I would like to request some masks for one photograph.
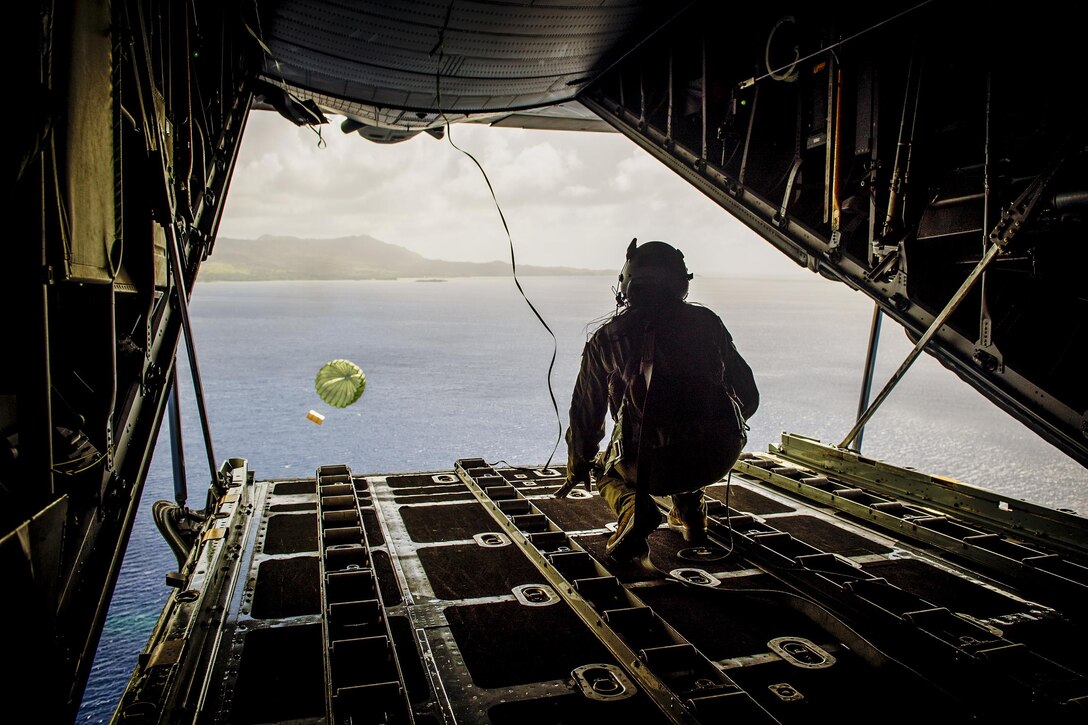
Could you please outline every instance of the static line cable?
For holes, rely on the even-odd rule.
[[[262,51],[274,64],[278,76],[272,77],[265,73],[260,74],[264,77],[278,83],[278,86],[287,97],[297,103],[300,108],[309,114],[310,120],[307,124],[318,137],[318,148],[325,148],[326,143],[319,129],[315,129],[314,126],[324,122],[318,115],[314,115],[313,111],[305,106],[301,98],[291,90],[285,79],[280,61],[263,39],[263,32],[257,0],[253,1],[253,11],[257,26],[256,31],[252,28],[246,18],[242,17],[243,26],[249,35],[255,40]]]
[[[699,0],[691,0],[655,27],[649,33],[633,46],[610,62],[607,66],[587,77],[574,79],[566,83],[567,86],[582,85],[583,89],[602,77],[650,41],[688,11],[692,7],[697,4]]]
[[[511,232],[492,185],[486,172],[477,159],[470,153],[459,147],[453,142],[448,119],[446,125],[446,137],[449,143],[453,148],[467,156],[479,169],[486,183],[493,200],[508,239],[513,280],[519,292],[529,307],[541,324],[551,336],[553,343],[553,349],[548,371],[548,391],[554,409],[558,427],[558,433],[555,445],[543,468],[549,468],[557,450],[563,434],[562,422],[552,383],[552,376],[557,356],[557,340],[556,335],[530,300],[524,291],[517,276],[515,253]]]
[[[436,105],[445,124],[445,137],[452,147],[466,156],[474,163],[481,173],[490,193],[507,237],[510,251],[512,277],[519,292],[533,313],[552,338],[553,348],[547,376],[548,391],[556,417],[558,432],[555,444],[543,468],[549,468],[563,436],[562,422],[552,383],[552,376],[557,356],[558,342],[555,334],[525,293],[517,276],[515,252],[511,233],[495,191],[482,165],[471,153],[453,143],[449,120],[442,108],[441,74],[444,57],[444,37],[451,18],[454,0],[450,0],[443,24],[439,31],[437,42],[430,52],[430,55],[438,54],[435,78],[435,87]]]
[[[801,63],[828,52],[867,33],[871,32],[888,23],[896,20],[903,16],[916,11],[926,5],[930,4],[934,0],[925,0],[919,4],[904,10],[869,27],[865,28],[842,40],[820,49],[800,58],[796,58],[789,63],[776,69],[769,69],[767,73],[749,78],[737,84],[738,89],[745,89],[767,78],[773,78],[784,81],[783,72],[789,73],[790,69],[794,68]]]

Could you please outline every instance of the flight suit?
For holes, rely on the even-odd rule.
[[[660,523],[660,515],[650,497],[637,491],[637,454],[638,420],[619,421],[624,394],[643,386],[641,361],[647,326],[653,329],[655,366],[678,366],[722,380],[735,395],[745,421],[756,411],[760,396],[750,367],[735,348],[731,336],[719,317],[706,307],[677,300],[650,308],[629,307],[597,330],[585,345],[570,408],[570,421],[566,436],[568,448],[568,483],[588,483],[590,471],[596,464],[598,490],[616,514],[621,524],[634,515],[642,539]],[[675,514],[686,519],[703,515],[703,488],[684,491],[682,482],[677,482],[673,502]],[[598,448],[605,434],[606,414],[610,414],[615,423],[612,439],[603,454]]]

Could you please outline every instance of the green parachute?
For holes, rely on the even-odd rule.
[[[325,364],[318,372],[315,379],[315,389],[321,399],[329,405],[339,408],[344,408],[356,402],[364,392],[366,385],[366,377],[362,370],[354,363],[345,359],[338,359]]]

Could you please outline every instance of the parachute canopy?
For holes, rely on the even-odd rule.
[[[318,372],[315,379],[315,389],[321,399],[329,405],[339,408],[346,407],[356,402],[364,391],[366,384],[366,377],[362,370],[355,364],[345,359],[338,359],[325,364]]]

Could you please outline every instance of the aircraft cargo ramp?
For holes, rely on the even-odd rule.
[[[567,499],[554,499],[564,469],[493,466],[478,458],[459,459],[449,471],[391,475],[356,475],[345,465],[321,466],[313,478],[257,482],[242,458],[224,464],[230,484],[176,580],[179,589],[164,611],[116,714],[122,721],[418,723],[682,722],[912,721],[933,717],[945,721],[1007,722],[1015,714],[1049,722],[1082,721],[1088,701],[1083,603],[1088,569],[1061,533],[1086,526],[1081,516],[1041,522],[1018,502],[995,502],[1022,537],[973,513],[958,517],[941,510],[950,502],[932,494],[930,507],[887,492],[896,475],[913,481],[911,495],[920,496],[917,472],[886,467],[873,488],[845,469],[833,473],[786,458],[798,445],[810,455],[824,447],[807,439],[785,437],[782,449],[742,455],[729,481],[708,488],[711,541],[694,546],[663,525],[649,537],[654,570],[610,564],[603,551],[615,519],[597,493],[578,489]]]

